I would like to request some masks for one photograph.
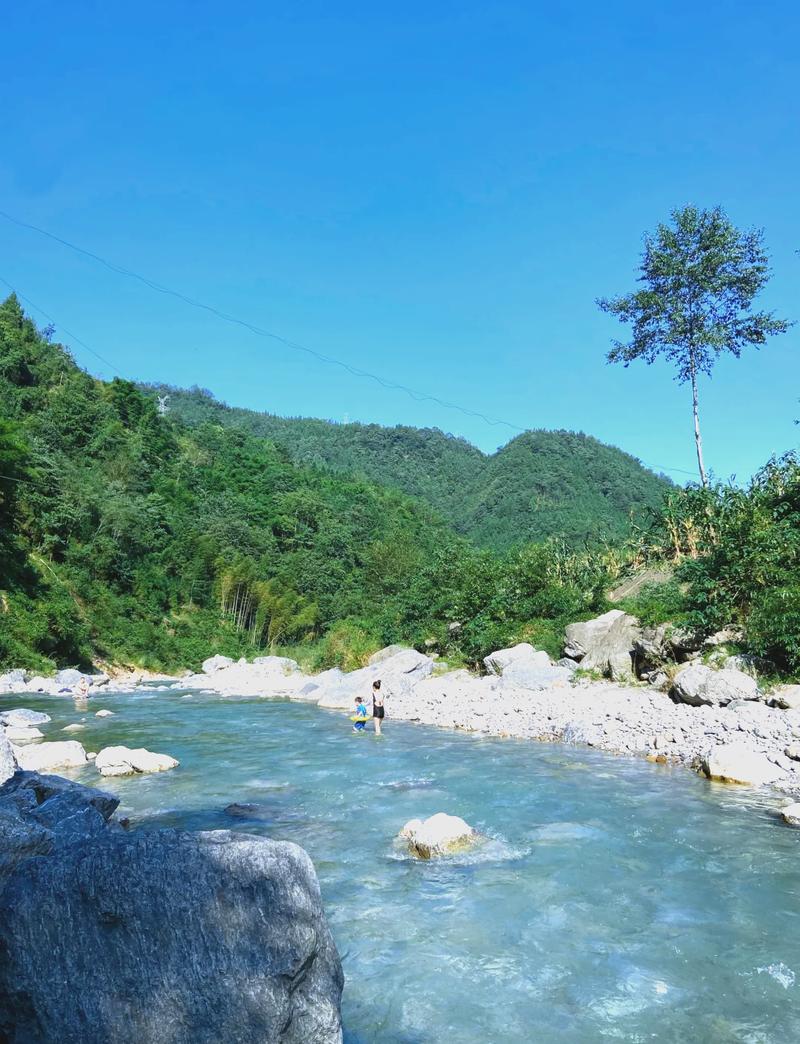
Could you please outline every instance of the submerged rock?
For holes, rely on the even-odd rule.
[[[426,860],[443,856],[465,849],[479,838],[475,830],[461,818],[443,813],[438,813],[425,820],[415,819],[408,822],[400,832],[400,838],[407,842],[409,850],[413,855]]]
[[[106,717],[113,716],[114,712],[106,709],[102,709],[96,712],[95,716],[103,718]]]
[[[169,770],[179,765],[178,760],[168,755],[150,752],[144,748],[131,749],[124,746],[113,746],[102,749],[96,756],[95,765],[103,776],[117,776],[141,773],[153,773]]]
[[[0,791],[0,1040],[23,1044],[127,1043],[133,1039],[152,1044],[216,1044],[221,1041],[279,1041],[283,1044],[341,1044],[340,1005],[343,980],[340,962],[323,912],[316,875],[306,852],[292,844],[226,831],[192,834],[169,830],[127,833],[108,820],[118,802],[108,794],[58,779],[18,773]]]
[[[32,771],[46,771],[57,768],[79,767],[85,764],[87,760],[83,746],[78,741],[59,741],[57,742],[48,742],[24,747],[16,748],[15,753],[17,762],[20,768]]]

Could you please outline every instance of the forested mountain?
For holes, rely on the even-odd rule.
[[[168,394],[171,414],[191,426],[210,421],[275,440],[297,462],[365,478],[424,500],[459,532],[481,546],[501,551],[526,541],[557,537],[574,546],[622,536],[627,530],[631,515],[640,516],[659,506],[669,482],[643,467],[635,458],[586,435],[563,431],[532,431],[519,436],[492,455],[486,455],[467,442],[436,429],[336,423],[308,418],[287,418],[230,407],[216,400],[210,392],[196,388],[188,391],[165,386],[147,386],[142,389],[151,396]]]
[[[174,410],[160,417],[153,397],[126,380],[100,381],[76,366],[67,349],[36,328],[13,295],[0,306],[0,666],[44,668],[88,663],[99,658],[162,669],[195,666],[213,651],[238,656],[299,642],[316,666],[355,666],[381,645],[401,641],[474,664],[491,649],[528,639],[558,654],[566,621],[602,608],[616,551],[574,554],[561,542],[525,544],[507,553],[476,546],[455,531],[425,500],[456,510],[464,488],[473,488],[470,521],[486,544],[519,542],[533,496],[545,530],[585,535],[605,517],[620,523],[625,513],[616,501],[621,473],[646,474],[629,458],[582,436],[531,432],[491,459],[491,482],[477,479],[488,460],[470,446],[437,432],[281,421],[252,415],[255,424],[239,424],[205,395],[173,396]],[[419,495],[415,498],[362,476],[381,471],[379,462]],[[546,492],[525,486],[534,464],[548,459]],[[299,432],[307,439],[302,453],[291,454],[279,430]],[[253,426],[275,422],[273,439],[253,432]],[[342,473],[348,461],[362,477]],[[338,456],[331,432],[347,452]],[[597,515],[598,495],[607,515]]]

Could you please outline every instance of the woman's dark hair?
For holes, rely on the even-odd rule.
[[[373,682],[373,689],[378,690],[380,690],[381,686],[381,681],[382,680],[378,679]]]

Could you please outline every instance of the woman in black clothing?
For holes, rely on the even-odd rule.
[[[373,715],[373,719],[376,735],[381,735],[381,726],[385,715],[384,702],[383,696],[381,692],[381,682],[379,679],[373,682],[372,689]]]

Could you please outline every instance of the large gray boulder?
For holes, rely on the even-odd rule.
[[[257,1041],[291,1044],[340,1044],[342,1036],[339,1006],[343,982],[341,965],[325,919],[315,873],[306,852],[294,845],[226,830],[193,834],[169,830],[127,833],[108,820],[116,799],[88,788],[36,790],[36,782],[19,773],[0,790],[0,918],[0,1039],[11,1044],[124,1044],[136,1039],[151,1044],[240,1044]]]
[[[691,664],[679,670],[673,681],[671,694],[676,701],[692,705],[725,706],[735,700],[758,700],[761,695],[757,682],[752,676],[736,670],[716,670],[701,664]]]
[[[634,645],[641,631],[636,618],[619,610],[612,610],[592,620],[568,625],[565,634],[565,655],[580,661],[581,669],[600,671],[603,675],[620,682],[633,680]]]

